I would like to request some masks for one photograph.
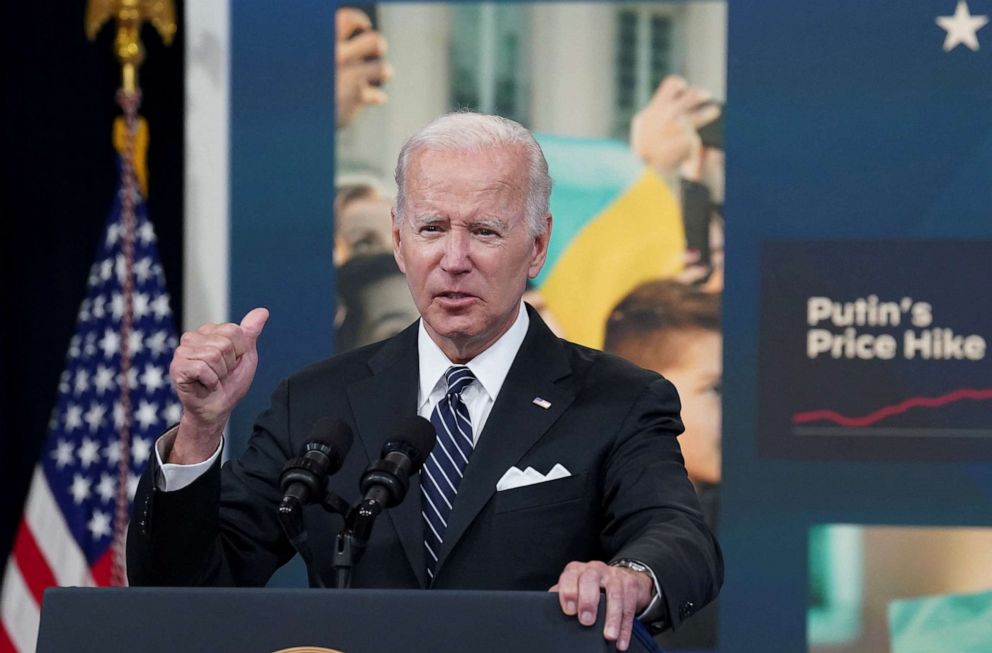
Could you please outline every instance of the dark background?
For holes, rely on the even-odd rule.
[[[116,157],[111,138],[113,118],[121,113],[114,99],[121,71],[112,51],[115,27],[106,23],[94,43],[87,40],[84,31],[85,1],[46,3],[4,3],[0,13],[4,68],[3,141],[5,145],[2,200],[3,234],[0,238],[0,495],[0,560],[6,561],[36,459],[41,448],[80,302],[84,299],[87,276],[104,229],[117,184]],[[148,54],[138,76],[143,93],[142,113],[150,127],[148,211],[159,238],[159,247],[177,326],[182,323],[182,250],[184,58],[182,2],[176,1],[178,30],[171,46],[165,48],[157,31],[146,25],[141,34]]]

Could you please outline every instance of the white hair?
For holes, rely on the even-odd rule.
[[[411,136],[401,148],[395,172],[395,179],[397,187],[396,208],[396,221],[402,223],[405,197],[405,177],[408,164],[413,155],[421,150],[464,151],[474,152],[505,147],[520,147],[525,155],[527,166],[527,191],[525,206],[531,236],[542,234],[548,229],[544,217],[548,212],[552,182],[543,152],[531,132],[515,121],[499,116],[467,112],[455,112],[440,116]]]

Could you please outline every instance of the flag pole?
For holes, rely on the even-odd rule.
[[[141,91],[138,82],[138,70],[146,54],[140,37],[141,25],[147,21],[157,29],[166,45],[171,45],[176,29],[175,13],[173,0],[89,0],[85,20],[85,29],[88,38],[93,42],[104,23],[115,19],[117,28],[114,44],[115,53],[122,67],[121,85],[115,97],[123,112],[123,118],[115,119],[114,134],[123,133],[123,139],[115,139],[121,158],[121,214],[122,218],[121,243],[123,258],[123,310],[120,332],[120,404],[123,417],[118,428],[120,451],[113,537],[113,559],[111,583],[120,586],[126,584],[125,531],[129,516],[129,475],[131,463],[130,449],[132,408],[131,403],[132,354],[131,341],[134,316],[134,266],[135,206],[141,192],[137,172],[146,170],[143,147],[136,153],[136,141],[141,127],[148,133],[138,112],[141,101]]]

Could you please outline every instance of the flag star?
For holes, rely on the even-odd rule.
[[[82,503],[85,499],[89,498],[91,492],[90,488],[91,482],[88,478],[80,474],[75,474],[74,478],[69,490],[73,497],[74,502],[78,505]]]
[[[115,440],[108,445],[103,451],[103,454],[111,465],[116,465],[121,460],[121,451],[120,442]]]
[[[151,438],[146,438],[137,437],[133,439],[131,452],[132,454],[132,462],[139,467],[143,465],[149,459],[151,451]]]
[[[120,235],[121,229],[121,224],[118,222],[114,222],[108,227],[107,234],[106,242],[107,246],[113,245],[118,239]]]
[[[163,329],[155,333],[146,339],[145,345],[152,354],[156,357],[160,356],[166,348],[166,344],[167,334]]]
[[[100,276],[103,281],[108,281],[110,278],[113,271],[113,262],[108,258],[100,262]],[[108,234],[109,236],[109,229]]]
[[[99,539],[111,535],[111,530],[110,525],[111,523],[109,515],[99,510],[95,510],[92,515],[87,527],[95,539]]]
[[[162,320],[171,315],[171,309],[169,305],[169,297],[168,293],[163,293],[154,300],[151,305],[157,319]]]
[[[90,358],[95,354],[96,350],[95,344],[96,342],[96,333],[92,331],[87,334],[85,340],[83,350],[85,357]]]
[[[156,237],[152,226],[150,222],[146,221],[145,220],[137,230],[137,237],[141,240],[142,244],[147,245],[155,241]]]
[[[126,270],[126,259],[122,254],[118,254],[115,258],[114,263],[114,272],[118,283],[122,286],[124,285]]]
[[[102,294],[96,296],[93,301],[92,308],[91,308],[93,316],[98,319],[102,319],[105,314],[106,297]]]
[[[153,273],[152,260],[148,256],[135,263],[134,270],[135,275],[139,284],[144,284]]]
[[[124,308],[124,301],[123,296],[118,292],[112,293],[111,302],[111,311],[114,320],[118,321],[122,319]]]
[[[70,403],[66,411],[65,418],[65,427],[67,432],[71,432],[76,429],[81,428],[83,411],[81,406]]]
[[[80,307],[80,311],[78,317],[79,322],[88,322],[90,319],[90,303],[89,299],[84,299]]]
[[[65,394],[69,392],[69,381],[71,377],[71,372],[67,369],[65,369],[60,376],[59,382],[58,389],[61,394]]]
[[[96,373],[92,379],[93,383],[98,394],[102,395],[114,386],[113,371],[109,368],[102,365],[98,366]]]
[[[52,452],[52,456],[55,460],[57,469],[61,469],[68,465],[72,464],[74,460],[74,448],[72,442],[63,439],[59,439],[55,451]]]
[[[135,319],[139,319],[147,315],[150,311],[148,294],[144,293],[136,293],[133,298],[133,312]]]
[[[157,408],[157,404],[141,400],[139,409],[134,413],[134,418],[141,426],[143,430],[147,429],[158,421]]]
[[[76,371],[74,386],[74,391],[77,396],[85,392],[89,389],[89,377],[85,368],[81,368]]]
[[[151,364],[146,364],[144,372],[140,379],[142,383],[150,394],[164,386],[165,382],[163,375],[163,371],[161,368]]]
[[[116,481],[110,474],[104,473],[100,476],[100,481],[96,487],[96,492],[100,495],[102,502],[108,502],[113,499],[116,491]]]
[[[129,473],[127,483],[128,492],[128,496],[129,500],[133,500],[140,478],[137,474]]]
[[[962,44],[974,51],[979,51],[977,32],[988,23],[989,19],[988,15],[971,15],[968,5],[966,0],[958,0],[954,16],[940,16],[936,18],[936,23],[947,32],[943,46],[944,51],[947,52]]]
[[[137,369],[134,367],[130,367],[128,370],[128,380],[127,387],[132,390],[136,388],[137,384]],[[116,376],[116,380],[119,385],[123,385],[123,377],[121,373]]]
[[[106,412],[106,408],[102,403],[94,402],[86,413],[84,418],[88,425],[91,432],[96,432],[99,428]]]
[[[110,359],[120,351],[121,338],[118,333],[108,328],[105,331],[104,336],[101,340],[99,345],[101,349],[103,349],[105,358]]]
[[[122,428],[124,424],[125,416],[122,404],[119,401],[114,403],[113,413],[113,417],[115,428],[118,429]],[[117,455],[119,460],[119,450]],[[120,380],[118,377],[118,384]]]
[[[129,347],[129,351],[132,356],[141,352],[144,348],[143,342],[144,340],[144,335],[142,331],[135,329],[129,335],[128,343]]]
[[[83,468],[86,469],[99,459],[99,446],[98,442],[85,437],[77,451],[77,455]]]
[[[80,354],[80,336],[77,334],[72,337],[70,341],[69,352],[69,357],[73,359],[78,358]]]
[[[163,415],[164,422],[168,425],[179,423],[182,413],[181,406],[178,402],[171,402],[164,408]]]

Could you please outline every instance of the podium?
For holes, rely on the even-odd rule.
[[[503,592],[419,590],[363,590],[180,588],[53,588],[45,591],[37,652],[42,653],[139,651],[143,653],[271,653],[297,647],[316,647],[298,650],[317,651],[324,649],[346,653],[394,653],[410,651],[490,653],[564,651],[579,653],[616,651],[614,644],[602,639],[602,605],[596,627],[585,627],[561,613],[556,595],[544,592]],[[661,651],[641,624],[637,622],[629,650],[637,653]]]

